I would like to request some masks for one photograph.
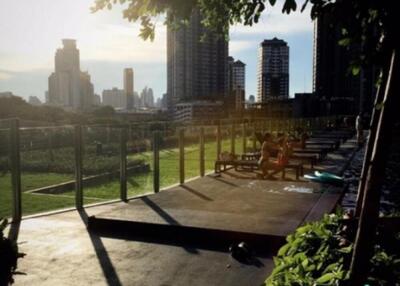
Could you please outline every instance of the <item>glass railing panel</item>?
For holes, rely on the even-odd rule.
[[[44,212],[71,207],[75,207],[75,190],[74,139],[74,130],[72,126],[66,126],[64,127],[29,127],[20,129],[20,148],[21,170],[22,208],[22,215],[26,215]]]
[[[153,132],[144,125],[142,126],[137,125],[135,126],[130,126],[128,133],[127,148],[127,187],[128,197],[133,197],[144,194],[153,192]]]
[[[82,132],[83,156],[83,194],[85,203],[96,203],[120,198],[120,143],[121,129],[117,127],[97,126],[84,126]]]

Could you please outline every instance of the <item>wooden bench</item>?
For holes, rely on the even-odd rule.
[[[227,168],[227,166],[232,166],[237,171],[241,170],[239,168],[245,169],[253,171],[259,169],[259,166],[258,161],[254,160],[217,160],[215,163],[215,173],[217,173],[221,172],[221,166],[225,167],[224,168],[224,172]],[[298,180],[301,174],[302,177],[304,173],[303,163],[299,162],[289,162],[289,163],[285,165],[282,171],[282,179],[284,179],[286,175],[286,169],[291,169],[295,170],[296,174],[296,180]]]
[[[304,162],[305,161],[307,161],[310,165],[311,169],[313,169],[315,165],[317,165],[318,156],[319,155],[310,153],[311,154],[294,153],[290,158]]]

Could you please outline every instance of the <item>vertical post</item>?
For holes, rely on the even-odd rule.
[[[21,191],[21,177],[20,154],[20,148],[19,119],[11,120],[10,139],[10,148],[11,152],[10,154],[11,168],[12,190],[13,192],[12,197],[13,201],[12,216],[13,222],[17,222],[21,220],[22,214]]]
[[[185,178],[184,153],[184,129],[180,129],[179,132],[179,168],[180,180],[180,184],[182,184],[185,182]]]
[[[204,127],[201,127],[200,130],[200,140],[199,144],[200,144],[199,148],[200,148],[199,152],[200,158],[199,157],[200,163],[200,175],[202,178],[205,174],[205,161],[204,138]]]
[[[156,130],[153,134],[153,170],[154,168],[153,175],[153,188],[155,193],[158,193],[160,189],[160,160],[159,156],[160,142],[160,132]]]
[[[221,152],[221,126],[220,121],[217,126],[217,133],[216,137],[217,143],[217,159],[216,157],[217,161]]]
[[[246,153],[247,147],[247,136],[246,123],[243,123],[242,128],[243,145],[243,151],[242,149],[243,154]]]
[[[83,191],[82,176],[82,166],[83,162],[82,153],[83,149],[82,136],[82,126],[80,125],[76,125],[75,128],[74,144],[75,154],[75,200],[76,208],[78,209],[82,209],[83,207],[83,194],[82,189]]]
[[[400,63],[399,54],[396,54],[399,50],[394,49],[391,58],[390,67],[385,85],[385,93],[380,112],[374,143],[367,175],[364,187],[364,193],[362,205],[352,258],[350,269],[350,275],[349,279],[350,285],[362,285],[365,281],[365,275],[368,271],[370,266],[369,261],[373,254],[376,231],[378,223],[380,207],[381,187],[385,177],[385,170],[393,137],[393,131],[395,127],[395,118],[400,102],[398,95],[400,91],[400,86],[398,80],[400,73]]]
[[[120,197],[122,201],[126,201],[127,199],[127,129],[123,126],[120,131]]]
[[[253,123],[253,152],[257,151],[256,150],[257,139],[256,136],[256,126],[254,121]]]
[[[236,133],[236,127],[234,122],[231,126],[231,153],[234,154],[235,154],[235,149]]]

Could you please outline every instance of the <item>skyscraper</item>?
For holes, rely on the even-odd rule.
[[[124,89],[127,99],[127,108],[128,110],[133,109],[135,105],[134,100],[134,73],[132,68],[125,68],[124,71]]]
[[[321,115],[332,114],[356,114],[360,112],[371,110],[375,93],[375,80],[378,75],[378,70],[374,67],[363,68],[358,75],[354,76],[349,72],[349,64],[353,56],[361,54],[361,45],[357,42],[347,47],[339,46],[338,41],[343,37],[342,32],[337,23],[338,20],[327,14],[322,14],[314,21],[313,76],[313,90],[316,96],[321,102],[325,103],[321,111]]]
[[[238,89],[245,90],[245,66],[246,66],[242,61],[238,60],[234,61],[233,57],[228,57],[228,88],[230,92]]]
[[[260,45],[258,63],[258,92],[257,96],[259,102],[265,102],[269,99],[281,99],[288,98],[289,94],[289,48],[286,42],[276,38],[269,40],[264,40]]]
[[[92,105],[93,97],[93,86],[90,80],[90,76],[87,72],[83,74],[80,70],[80,64],[79,51],[76,47],[76,41],[71,39],[63,39],[63,49],[57,49],[55,57],[55,71],[50,76],[48,81],[49,87],[49,104],[59,106],[73,110],[82,110]]]
[[[145,86],[140,95],[141,104],[141,107],[151,108],[154,107],[154,97],[152,88],[147,88],[149,87]]]
[[[194,10],[188,25],[177,29],[168,27],[167,34],[167,80],[168,109],[172,111],[177,103],[200,100],[223,100],[227,93],[227,69],[228,43],[223,37],[215,35],[206,29],[201,23],[201,16],[198,10]]]
[[[226,105],[229,106],[230,111],[236,110],[234,111],[240,110],[244,108],[245,94],[245,64],[239,60],[235,61],[233,57],[228,57],[228,92],[229,94],[227,99],[225,102]]]

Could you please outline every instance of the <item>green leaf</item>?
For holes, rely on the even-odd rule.
[[[353,76],[357,76],[360,72],[360,68],[361,70],[360,66],[356,65],[358,66],[353,66],[351,70],[353,75]]]
[[[349,38],[344,38],[340,40],[339,39],[338,44],[341,46],[349,46],[351,42],[351,39]]]
[[[286,255],[287,250],[292,246],[288,243],[289,244],[286,244],[280,248],[278,252],[278,256],[282,256]]]
[[[335,278],[335,274],[333,273],[329,273],[325,274],[320,277],[316,280],[316,284],[317,283],[321,284],[326,283],[330,281]]]

